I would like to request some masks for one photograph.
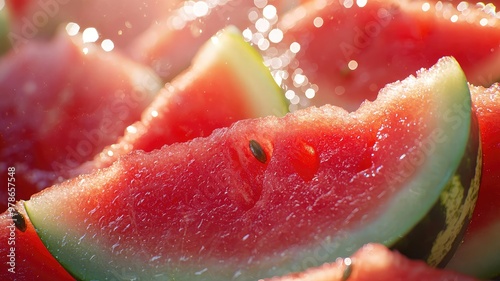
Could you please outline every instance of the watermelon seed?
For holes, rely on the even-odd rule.
[[[25,220],[23,215],[16,210],[15,207],[12,213],[12,219],[17,229],[18,229],[22,232],[25,232],[27,228]]]
[[[341,281],[347,281],[349,278],[352,272],[352,259],[350,258],[345,258],[344,261],[345,266],[342,277]]]
[[[261,145],[255,140],[250,140],[249,142],[249,146],[252,153],[255,158],[262,163],[266,163],[267,161],[267,157]]]

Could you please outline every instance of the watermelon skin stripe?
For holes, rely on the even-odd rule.
[[[500,240],[498,236],[500,232],[500,210],[499,206],[500,192],[499,186],[500,174],[500,126],[498,122],[500,116],[500,84],[495,84],[488,88],[470,85],[470,89],[473,100],[473,108],[478,117],[482,146],[483,170],[478,200],[471,220],[461,245],[457,250],[451,261],[447,264],[446,268],[482,279],[491,279],[497,276],[496,280],[500,280]]]
[[[449,261],[458,247],[470,221],[478,195],[480,183],[482,166],[482,160],[481,145],[479,137],[479,127],[474,113],[472,113],[471,132],[466,152],[456,173],[447,185],[443,193],[425,218],[406,235],[404,239],[400,240],[391,248],[400,252],[411,259],[416,259],[425,260],[430,266],[444,267]],[[455,200],[449,200],[453,195]]]
[[[441,251],[447,253],[440,261],[431,256],[426,260],[429,264],[440,267],[444,267],[448,263],[460,244],[471,219],[478,197],[482,173],[482,150],[478,125],[476,115],[472,112],[471,132],[469,142],[467,146],[467,150],[462,160],[455,176],[459,179],[455,186],[448,187],[449,192],[445,193],[441,196],[441,203],[447,211],[446,229],[441,232],[442,236],[437,238],[433,247],[432,253],[439,253],[441,245],[446,245],[447,248]],[[456,199],[462,198],[460,200],[448,200],[446,197],[450,198],[453,194],[453,188],[458,188],[458,195]],[[458,228],[455,226],[462,226]],[[448,241],[441,241],[444,239]]]

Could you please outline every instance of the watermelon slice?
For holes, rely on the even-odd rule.
[[[262,58],[255,49],[245,42],[239,30],[231,25],[215,35],[202,47],[193,60],[190,68],[164,87],[153,102],[144,112],[141,120],[128,127],[124,135],[119,142],[108,147],[101,152],[93,162],[77,170],[77,174],[90,170],[89,166],[96,168],[107,167],[120,156],[128,153],[133,150],[151,151],[167,144],[186,141],[195,137],[208,136],[214,129],[228,126],[238,120],[265,116],[270,115],[283,116],[287,111],[287,104],[282,92],[262,62]]]
[[[276,26],[285,33],[282,41],[268,49],[264,55],[268,64],[272,65],[273,60],[289,61],[287,67],[280,67],[275,70],[276,75],[283,77],[283,82],[293,94],[288,95],[291,100],[301,98],[296,103],[303,106],[310,104],[319,105],[329,103],[341,106],[348,110],[354,110],[366,99],[371,100],[375,99],[379,89],[388,83],[402,79],[423,67],[429,67],[442,56],[454,56],[460,64],[470,82],[476,85],[489,86],[500,78],[500,21],[492,9],[465,3],[458,8],[454,4],[441,1],[411,1],[371,0],[366,2],[362,1],[332,1],[325,5],[312,1],[301,6],[282,17]],[[309,88],[314,90],[314,95],[307,96],[303,93]],[[285,54],[285,58],[276,55],[277,50]],[[295,50],[296,56],[289,50]]]
[[[57,261],[47,250],[37,234],[25,211],[23,204],[19,202],[9,204],[9,210],[0,215],[0,238],[4,242],[0,250],[1,261],[0,266],[0,280],[48,280],[69,281],[74,279]]]
[[[429,70],[386,87],[375,102],[365,104],[358,110],[350,114],[339,108],[328,106],[297,111],[282,118],[272,117],[239,121],[228,128],[216,130],[208,137],[171,145],[148,153],[136,151],[121,158],[111,166],[90,175],[83,175],[45,190],[24,203],[29,217],[47,248],[72,275],[79,279],[111,279],[240,280],[253,280],[302,270],[349,255],[367,242],[378,242],[387,245],[409,245],[424,251],[422,258],[435,265],[446,258],[472,211],[477,193],[480,164],[476,159],[478,154],[477,131],[472,128],[469,90],[463,73],[454,59],[446,58]],[[421,243],[421,237],[410,242],[403,237],[415,237],[415,231],[426,237],[432,237],[432,243]]]
[[[478,117],[483,151],[483,170],[479,195],[471,224],[468,228],[463,243],[459,248],[447,267],[457,271],[483,278],[490,278],[500,275],[500,241],[498,237],[500,230],[500,208],[498,203],[500,199],[500,189],[498,185],[500,181],[500,127],[499,123],[500,117],[500,85],[496,84],[487,89],[480,87],[471,87],[471,92],[473,99],[473,107]]]
[[[12,50],[0,59],[0,93],[2,100],[0,104],[0,167],[4,170],[13,165],[17,170],[17,188],[16,200],[28,199],[31,194],[53,184],[66,170],[77,167],[82,163],[91,159],[106,146],[115,142],[127,126],[139,119],[140,115],[161,88],[159,78],[148,68],[131,61],[125,57],[113,52],[105,52],[98,46],[89,43],[83,44],[80,36],[71,37],[62,30],[57,36],[48,41],[34,41],[18,51]],[[0,191],[0,208],[6,210],[7,198],[7,189],[3,187]],[[1,173],[0,179],[6,183],[6,173]]]
[[[360,249],[353,255],[349,258],[339,259],[333,263],[323,265],[320,267],[309,269],[305,272],[292,274],[288,276],[268,279],[261,281],[335,281],[339,280],[348,281],[444,281],[474,281],[474,278],[458,274],[451,271],[439,270],[430,267],[422,261],[413,261],[398,253],[390,250],[379,244],[367,244]]]

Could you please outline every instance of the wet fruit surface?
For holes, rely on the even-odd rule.
[[[138,119],[143,109],[152,101],[154,96],[161,86],[159,80],[153,72],[144,66],[137,64],[118,54],[108,53],[93,44],[84,44],[81,36],[70,36],[62,30],[56,37],[47,41],[38,41],[28,45],[17,53],[12,50],[0,59],[0,90],[2,94],[0,126],[0,167],[16,166],[18,178],[17,200],[28,199],[30,195],[65,178],[68,171],[93,158],[95,154],[118,139],[128,125]],[[7,202],[7,189],[0,189],[0,208],[5,210]],[[4,173],[0,178],[6,182]]]
[[[339,108],[328,106],[298,111],[282,118],[272,117],[243,120],[216,131],[208,137],[171,145],[148,153],[136,151],[120,159],[107,169],[102,169],[93,174],[81,176],[45,191],[25,203],[30,217],[47,247],[72,274],[83,279],[105,279],[122,272],[140,278],[159,276],[184,280],[222,280],[236,276],[242,280],[251,280],[300,270],[350,254],[370,240],[393,244],[411,230],[429,211],[442,194],[461,188],[454,180],[462,175],[459,166],[462,156],[470,154],[466,149],[470,134],[470,107],[460,119],[448,118],[456,115],[453,105],[470,104],[469,91],[462,72],[454,60],[448,57],[428,71],[389,86],[381,94],[380,99],[351,114]],[[473,197],[468,196],[459,202],[443,197],[447,207],[460,215],[453,225],[464,225]],[[430,255],[439,262],[450,248],[439,246],[439,253]],[[409,170],[402,171],[400,159],[408,157]],[[424,153],[427,140],[432,146],[434,153]],[[445,242],[454,240],[458,234],[452,230]],[[466,170],[474,172],[476,168],[472,160]],[[462,154],[456,154],[457,147],[461,147]],[[394,173],[402,180],[393,180]]]
[[[334,263],[322,265],[321,267],[313,268],[301,273],[292,274],[288,276],[265,279],[267,281],[329,281],[333,280],[352,281],[381,281],[392,280],[397,281],[409,280],[421,281],[419,280],[438,281],[446,280],[461,281],[472,281],[477,279],[449,271],[438,270],[430,267],[423,262],[410,260],[396,252],[391,252],[381,245],[375,244],[368,244],[357,251],[354,255],[349,258],[339,259]]]
[[[379,90],[388,83],[403,79],[423,67],[428,68],[443,56],[454,56],[463,68],[470,83],[488,86],[500,77],[498,65],[500,35],[498,18],[494,14],[495,9],[487,6],[482,9],[466,3],[459,6],[443,1],[409,1],[371,0],[367,1],[311,1],[297,8],[279,19],[278,23],[269,27],[263,32],[257,30],[249,33],[250,37],[268,36],[270,42],[269,46],[256,44],[262,49],[268,64],[279,81],[289,90],[288,96],[294,108],[300,108],[311,104],[318,105],[329,103],[341,106],[350,111],[355,110],[365,99],[374,101]],[[272,32],[276,28],[284,34],[276,43],[272,42]]]
[[[135,150],[142,150],[148,152],[174,143],[187,141],[197,137],[205,137],[211,134],[214,129],[228,126],[239,120],[266,116],[270,115],[283,116],[287,111],[287,105],[285,100],[282,96],[282,91],[275,83],[269,72],[262,64],[262,58],[249,44],[245,42],[237,29],[232,26],[221,31],[206,42],[193,61],[192,66],[163,88],[158,94],[150,106],[145,109],[139,121],[127,127],[125,134],[114,144],[105,148],[102,152],[97,155],[93,162],[76,170],[77,173],[87,173],[91,171],[87,166],[94,168],[101,168],[109,166],[121,156]]]

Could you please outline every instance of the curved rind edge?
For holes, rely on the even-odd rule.
[[[267,115],[284,116],[288,111],[288,102],[281,87],[276,82],[271,74],[270,69],[265,66],[261,54],[249,43],[245,41],[239,29],[234,26],[227,26],[216,34],[200,48],[199,52],[195,57],[193,61],[194,66],[203,64],[204,59],[211,59],[213,56],[213,48],[220,48],[217,46],[223,46],[223,50],[219,53],[223,58],[232,63],[236,74],[243,83],[242,88],[246,90],[247,99],[250,103],[250,108],[254,111],[257,116],[269,116]],[[248,80],[248,73],[252,73],[252,77],[258,77],[254,80]]]
[[[469,140],[466,151],[458,169],[445,188],[439,199],[424,219],[399,241],[390,247],[400,252],[410,258],[425,260],[429,265],[439,267],[444,267],[448,262],[459,245],[467,227],[472,215],[478,195],[480,183],[482,166],[482,154],[478,123],[473,112],[472,114],[471,131]]]

